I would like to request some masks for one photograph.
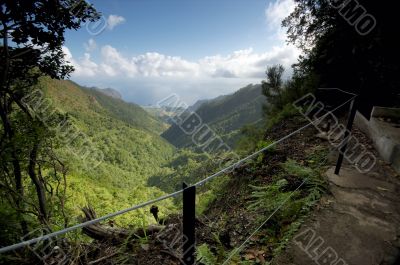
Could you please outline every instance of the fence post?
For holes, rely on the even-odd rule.
[[[183,195],[183,265],[191,265],[195,264],[195,205],[196,187],[192,186],[188,187],[187,183],[183,183],[183,190],[184,188]]]
[[[346,129],[344,136],[344,140],[342,145],[339,149],[339,155],[334,174],[339,175],[343,160],[344,156],[344,154],[346,151],[351,132],[357,109],[357,98],[356,98],[352,100],[348,119]]]

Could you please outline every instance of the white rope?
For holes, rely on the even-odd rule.
[[[144,207],[169,198],[175,197],[183,192],[186,188],[167,195],[165,195],[160,197],[116,212],[91,220],[42,236],[1,248],[0,249],[0,254],[10,251],[23,247],[64,234],[84,227],[98,223],[107,219],[115,217],[140,208]],[[218,176],[238,166],[244,162],[252,158],[287,139],[297,133],[303,130],[313,124],[313,122],[311,122],[306,125],[287,135],[265,147],[246,157],[233,164],[202,180],[192,186],[200,186]],[[353,97],[331,111],[332,112],[342,107],[354,99],[357,95],[353,96]],[[319,118],[318,120],[321,120],[326,117],[329,113],[329,112]]]
[[[318,90],[337,90],[343,93],[355,96],[359,96],[357,94],[347,91],[337,88],[318,88]]]
[[[301,131],[305,129],[314,123],[312,120],[311,122],[291,133],[272,143],[267,146],[248,156],[231,165],[212,175],[194,184],[195,186],[199,186],[202,185],[212,179],[238,166],[247,160],[248,160],[254,157],[272,147],[280,143]],[[331,111],[322,116],[315,121],[318,121],[324,119],[331,112],[333,112],[347,104],[349,102],[353,100],[357,95],[356,95]]]
[[[25,241],[5,247],[0,249],[0,254],[39,242],[40,241],[49,239],[66,233],[71,231],[91,225],[95,224],[110,218],[141,208],[157,202],[176,196],[183,192],[183,189],[173,193],[159,197],[159,198],[142,203],[126,209],[109,214],[98,218],[81,223],[61,230],[45,235]]]

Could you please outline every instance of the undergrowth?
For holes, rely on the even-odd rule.
[[[253,190],[251,196],[251,200],[248,206],[249,210],[255,211],[261,213],[260,221],[264,221],[266,216],[271,216],[264,229],[259,233],[266,237],[264,240],[265,244],[273,247],[273,256],[278,255],[286,246],[289,241],[300,227],[313,207],[327,190],[327,185],[317,168],[315,169],[302,165],[294,160],[289,159],[281,165],[282,171],[276,175],[272,177],[273,181],[269,184],[264,186],[250,186]]]
[[[216,244],[212,251],[207,244],[203,244],[198,247],[196,251],[197,255],[196,259],[197,259],[198,264],[211,265],[222,264],[229,258],[231,262],[229,264],[245,264],[240,261],[240,257],[238,249],[234,249],[230,251],[226,251],[218,235],[214,233],[214,237]]]

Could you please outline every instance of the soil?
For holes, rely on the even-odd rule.
[[[312,215],[301,228],[284,252],[280,256],[275,258],[272,264],[281,265],[310,265],[315,264],[362,265],[391,265],[400,264],[400,192],[400,177],[388,164],[380,159],[376,151],[372,148],[372,144],[367,137],[355,128],[352,133],[379,159],[372,170],[366,173],[361,173],[353,166],[348,164],[343,167],[338,175],[334,175],[334,169],[330,168],[325,175],[329,182],[330,193],[321,199],[321,207],[315,210]]]
[[[329,193],[321,199],[294,238],[310,228],[317,236],[323,238],[326,248],[331,247],[337,254],[345,263],[337,263],[337,265],[352,264],[372,265],[378,264],[382,265],[397,264],[400,226],[400,201],[399,197],[400,179],[388,165],[381,161],[377,163],[373,170],[367,174],[359,174],[346,160],[340,177],[335,176],[328,167],[326,177],[329,182]],[[220,243],[226,250],[231,250],[241,245],[260,224],[260,213],[248,210],[251,191],[250,185],[265,185],[271,182],[271,177],[280,171],[280,164],[290,158],[306,166],[315,166],[315,163],[321,163],[323,169],[327,164],[331,166],[336,162],[338,153],[332,149],[323,161],[311,161],[309,155],[317,150],[330,150],[329,142],[314,136],[319,132],[311,126],[275,147],[273,152],[268,152],[263,157],[262,163],[256,166],[250,163],[242,165],[230,174],[230,179],[224,190],[209,206],[208,210],[201,216],[197,216],[196,229],[197,246],[207,242],[213,252]],[[138,264],[142,265],[171,264],[181,264],[181,215],[167,217],[165,230],[148,238],[129,242],[123,246],[113,246],[106,242],[93,243],[88,249],[84,264],[90,261],[94,264]],[[257,264],[262,264],[274,257],[274,246],[265,242],[265,235],[261,232],[254,235],[241,251],[241,256]],[[322,262],[318,259],[312,259],[292,240],[281,254],[272,260],[273,264],[308,264],[336,264]],[[297,117],[279,123],[266,133],[265,139],[278,139],[296,130],[306,123]],[[376,154],[368,138],[355,128],[354,135],[370,150]],[[288,189],[292,190],[299,186],[298,179],[292,176],[285,176],[289,184]],[[263,228],[267,229],[274,224],[267,222]]]

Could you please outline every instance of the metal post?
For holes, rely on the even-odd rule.
[[[357,109],[357,98],[355,98],[351,103],[350,111],[347,123],[346,129],[342,146],[339,149],[339,155],[336,166],[335,170],[335,174],[338,175],[340,171],[345,153],[347,148],[348,142],[350,137],[349,137],[351,132]]]
[[[187,183],[183,183],[183,232],[183,264],[187,265],[191,265],[195,264],[195,205],[196,187],[192,186],[188,187]]]

